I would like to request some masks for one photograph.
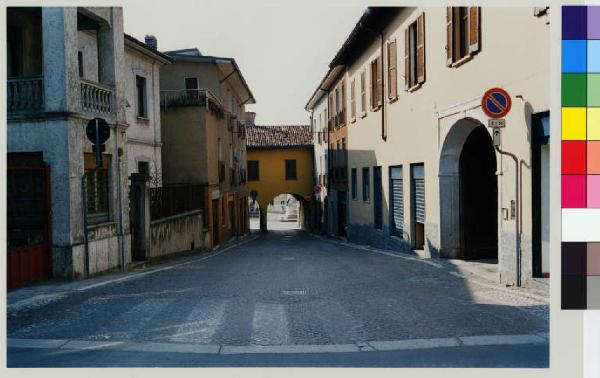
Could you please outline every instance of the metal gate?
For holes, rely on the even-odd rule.
[[[391,214],[391,230],[393,235],[403,237],[404,211],[404,200],[402,167],[391,167],[390,170]]]
[[[11,289],[35,281],[49,278],[51,274],[51,247],[50,188],[50,171],[49,166],[43,164],[39,166],[8,166],[7,171],[7,287]]]
[[[424,170],[424,166],[420,164],[417,165],[412,165],[411,168],[413,199],[412,203],[413,207],[413,211],[412,213],[414,221],[413,222],[413,249],[424,249],[424,235],[425,213],[425,189]]]

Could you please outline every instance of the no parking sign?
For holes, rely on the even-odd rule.
[[[496,119],[502,118],[507,115],[511,108],[512,103],[510,96],[504,89],[495,87],[497,88],[492,88],[485,92],[481,99],[481,103],[482,109],[487,116],[491,118]]]

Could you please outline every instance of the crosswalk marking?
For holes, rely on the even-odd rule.
[[[175,342],[190,343],[207,344],[211,342],[213,336],[222,322],[225,311],[226,301],[214,299],[202,299],[193,308],[187,317],[185,322],[179,326],[175,333],[170,336],[169,340]]]
[[[280,304],[259,303],[255,305],[253,321],[253,330],[251,338],[251,343],[257,345],[284,345],[290,343],[290,339],[287,316],[284,305]]]

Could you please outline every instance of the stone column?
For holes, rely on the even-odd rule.
[[[440,174],[439,178],[440,186],[440,256],[446,258],[458,258],[460,253],[460,198],[459,177],[458,172]]]
[[[78,48],[77,19],[77,7],[42,7],[42,33],[43,55],[44,94],[45,108],[46,112],[60,112],[77,111],[79,107],[79,87],[77,54]]]
[[[260,209],[260,230],[264,232],[267,232],[267,208],[261,206]]]

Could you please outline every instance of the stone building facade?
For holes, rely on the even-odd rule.
[[[57,276],[75,279],[124,265],[130,258],[127,206],[126,103],[126,85],[122,8],[56,7],[7,8],[8,32],[8,125],[9,197],[22,203],[22,207],[9,209],[9,258],[16,272],[18,264],[44,264],[42,277]],[[88,122],[95,118],[103,118],[110,126],[110,135],[102,155],[103,167],[97,170],[92,145],[86,137],[85,129]],[[33,193],[35,188],[23,184],[29,179],[38,180],[31,173],[42,167],[46,172],[47,186],[40,192]],[[85,192],[87,205],[88,249],[85,248],[83,198]],[[36,245],[44,245],[43,252],[22,260]],[[40,240],[32,241],[40,224],[48,233]],[[47,198],[48,208],[39,207],[40,198]],[[40,213],[47,214],[42,222],[38,222]],[[86,191],[82,190],[84,171]]]

